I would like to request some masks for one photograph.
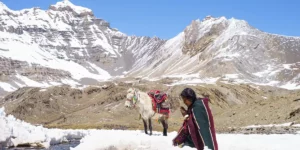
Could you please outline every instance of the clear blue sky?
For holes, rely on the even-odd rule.
[[[111,23],[112,28],[117,28],[121,31],[129,35],[148,36],[157,36],[161,38],[168,39],[173,37],[183,30],[186,26],[190,24],[192,20],[198,19],[198,18],[202,20],[205,16],[210,15],[217,17],[224,16],[227,18],[235,17],[234,18],[246,20],[251,25],[263,31],[278,34],[293,36],[300,36],[300,0],[71,0],[72,3],[78,5],[90,8],[98,18],[104,19]],[[30,8],[34,6],[44,9],[48,9],[50,4],[55,4],[58,0],[0,0],[13,10],[19,10],[25,8]]]

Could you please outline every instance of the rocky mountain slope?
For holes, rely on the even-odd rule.
[[[166,42],[158,38],[128,36],[111,27],[109,23],[101,19],[96,18],[91,10],[72,4],[69,0],[65,0],[50,6],[48,10],[42,10],[38,8],[34,8],[17,11],[10,10],[2,3],[0,3],[0,72],[0,91],[13,91],[19,87],[28,86],[42,86],[57,85],[61,83],[74,85],[87,84],[91,84],[95,81],[105,80],[116,75],[122,75],[124,71],[130,70],[135,60],[145,53],[152,52]]]
[[[228,83],[252,83],[265,85],[278,86],[291,89],[300,88],[300,38],[277,35],[266,33],[252,27],[246,21],[234,19],[226,19],[225,17],[215,18],[209,16],[202,20],[195,20],[182,32],[170,40],[164,40],[157,38],[129,36],[111,27],[109,23],[96,17],[90,9],[74,5],[69,0],[65,0],[50,6],[48,10],[42,10],[38,8],[25,9],[18,11],[11,10],[4,4],[0,2],[0,95],[15,90],[20,87],[33,86],[41,87],[64,84],[75,85],[88,85],[118,77],[138,77],[152,80],[165,77],[177,77],[178,82],[173,84],[214,83],[219,80]]]

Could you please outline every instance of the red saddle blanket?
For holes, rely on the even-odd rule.
[[[169,111],[170,108],[164,108],[162,107],[162,103],[164,103],[167,98],[167,94],[162,92],[158,90],[152,90],[148,92],[148,94],[152,99],[153,110],[158,113],[170,114],[168,113],[170,113],[170,109]]]

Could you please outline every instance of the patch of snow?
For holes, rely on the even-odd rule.
[[[49,81],[49,84],[53,86],[58,86],[62,84],[62,83],[51,81]],[[64,80],[66,79],[61,79],[61,81]]]
[[[168,133],[170,134],[166,137],[162,136],[160,133],[154,132],[153,131],[153,136],[149,136],[140,131],[101,131],[93,133],[91,135],[87,136],[81,140],[81,144],[74,148],[71,148],[71,150],[83,150],[90,149],[88,150],[105,149],[109,149],[109,147],[114,147],[117,149],[128,149],[132,150],[134,149],[153,150],[158,150],[162,149],[167,150],[172,149],[176,150],[177,149],[179,150],[180,148],[172,146],[172,139],[175,135],[176,137],[176,132]],[[192,150],[192,148],[185,147],[182,149],[190,149]],[[104,142],[99,142],[99,141],[103,141]]]
[[[164,75],[161,77],[165,78],[169,77],[170,78],[181,78],[185,79],[190,78],[199,78],[200,77],[199,74],[175,74],[171,75]]]
[[[283,64],[283,67],[286,69],[291,70],[291,67],[294,65],[292,64]]]
[[[238,79],[239,75],[240,74],[225,74],[223,79]]]
[[[38,91],[43,92],[48,90],[45,88],[41,89]]]
[[[124,68],[122,67],[117,67],[113,70],[116,71],[117,71]]]
[[[71,7],[75,12],[79,14],[82,13],[86,12],[90,12],[93,10],[84,7],[78,6],[75,5],[68,0],[64,0],[60,2],[58,2],[54,5],[51,6],[58,8]]]
[[[30,79],[28,77],[17,74],[16,77],[22,81],[26,83],[25,84],[28,86],[37,87],[46,87],[51,86],[49,84],[45,83],[40,83]]]
[[[72,86],[70,87],[75,87],[81,85],[81,84],[71,79],[61,79],[61,82],[65,84]]]
[[[258,90],[260,90],[260,87],[259,86],[250,84],[249,86]]]
[[[9,9],[4,3],[0,1],[0,8],[1,12],[3,10],[9,10]]]
[[[217,134],[218,145],[220,150],[284,150],[282,149],[289,150],[298,149],[300,145],[298,141],[300,135],[285,134],[281,135],[280,134],[270,135],[258,135],[254,134],[250,135],[236,134],[219,134],[218,136]]]
[[[35,126],[15,118],[11,115],[6,116],[6,114],[3,107],[0,110],[0,143],[2,142],[6,143],[7,146],[17,146],[18,144],[33,143],[40,143],[46,147],[46,148],[50,146],[50,144],[57,144],[62,142],[67,139],[81,138],[88,134],[89,131],[85,130],[72,130],[50,129],[44,128],[41,126]],[[16,138],[11,138],[11,137],[15,137]]]
[[[234,76],[224,76],[220,82],[228,84],[242,84],[247,83],[251,83],[253,82],[249,82],[242,79],[235,78],[234,77]],[[234,78],[232,78],[229,77],[233,77]]]
[[[205,84],[215,84],[218,79],[219,81],[219,78],[201,78],[203,79],[197,78],[194,78],[190,79],[186,79],[180,80],[177,82],[171,84],[170,86],[178,85],[182,85],[184,84],[189,85],[202,84],[200,83]]]
[[[113,147],[117,149],[131,149],[158,150],[162,149],[167,150],[175,149],[190,150],[195,149],[186,146],[182,148],[172,146],[172,141],[178,132],[172,132],[167,135],[169,136],[162,136],[162,132],[153,132],[152,136],[145,135],[143,131],[132,131],[110,130],[97,130],[93,129],[89,130],[72,130],[48,129],[41,126],[35,126],[15,118],[11,115],[6,116],[4,108],[0,108],[0,142],[6,144],[6,146],[17,146],[18,144],[31,143],[40,143],[49,149],[50,144],[56,144],[66,142],[71,139],[82,138],[79,145],[74,148],[69,148],[72,150],[92,150],[112,148]],[[255,150],[259,149],[268,150],[297,149],[300,147],[299,138],[300,138],[300,134],[259,135],[225,134],[217,134],[218,148],[224,150]]]
[[[258,72],[252,74],[259,77],[263,77],[270,73],[274,68],[272,65],[268,64],[267,69],[264,70],[259,72]]]
[[[153,78],[145,77],[141,79],[143,79],[149,81],[157,81],[161,79],[162,78]]]
[[[82,78],[87,77],[93,78],[99,80],[105,80],[111,76],[105,71],[104,71],[98,67],[93,67],[96,68],[99,72],[100,70],[99,74],[94,74],[90,72],[85,68],[81,65],[75,62],[62,59],[58,59],[57,56],[50,53],[46,51],[40,49],[40,47],[36,44],[30,44],[30,36],[28,35],[22,35],[24,43],[12,41],[14,40],[12,39],[18,38],[16,36],[11,34],[7,34],[6,32],[1,32],[0,37],[4,36],[13,37],[9,38],[12,40],[7,40],[0,43],[0,48],[5,49],[9,49],[9,51],[0,51],[0,55],[5,57],[14,59],[15,60],[25,61],[31,64],[32,63],[40,64],[42,66],[48,67],[50,68],[62,70],[70,72],[73,78],[79,80]],[[29,41],[26,41],[27,37]]]
[[[288,123],[279,124],[275,124],[263,125],[252,125],[244,127],[242,128],[251,128],[266,127],[284,127],[291,126],[292,122],[288,122]]]
[[[101,86],[93,85],[79,85],[77,86],[72,86],[73,89],[78,89],[82,90],[89,87],[103,88],[108,87],[105,85]]]
[[[14,91],[18,88],[16,88],[10,84],[4,82],[0,82],[0,88],[1,88],[5,91],[10,92]]]
[[[237,52],[226,52],[225,49],[224,50],[220,50],[217,52],[219,52],[217,56],[213,57],[216,58],[225,58],[224,61],[229,61],[234,59],[240,56],[242,56]]]
[[[293,83],[289,82],[279,87],[290,90],[295,90],[300,89],[300,83]]]
[[[182,148],[172,146],[172,139],[176,136],[176,132],[169,133],[167,137],[161,136],[161,134],[156,132],[151,136],[146,135],[142,132],[136,131],[100,131],[99,133],[95,132],[86,137],[81,140],[81,144],[74,148],[71,148],[71,150],[83,150],[87,149],[91,150],[102,149],[109,149],[109,147],[113,147],[117,149],[132,149],[155,150],[162,150],[160,149],[169,150],[183,149],[182,150],[196,149],[186,146]],[[220,150],[271,150],[294,149],[298,149],[300,145],[299,141],[300,135],[285,134],[283,135],[260,135],[252,134],[254,135],[232,134],[217,134],[217,138],[218,146]],[[98,142],[100,141],[106,141],[104,142]],[[209,150],[206,147],[205,150]]]
[[[89,65],[93,67],[93,69],[95,69],[98,73],[99,74],[101,75],[103,79],[107,79],[111,78],[111,75],[106,71],[102,69],[96,65],[92,63],[88,62]]]

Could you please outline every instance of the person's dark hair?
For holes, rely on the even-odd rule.
[[[197,98],[194,90],[190,88],[186,88],[181,92],[180,96],[186,98],[192,102],[194,102]]]

